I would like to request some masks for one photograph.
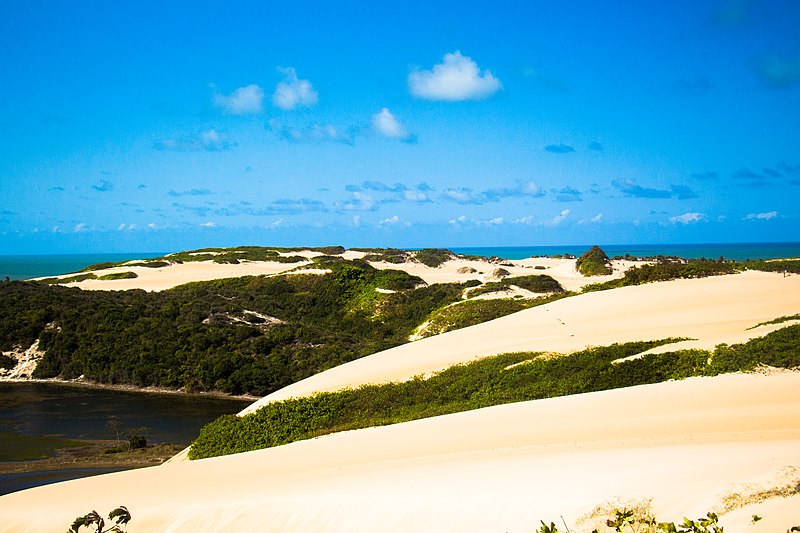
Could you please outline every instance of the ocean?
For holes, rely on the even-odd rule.
[[[697,259],[704,257],[708,259],[717,259],[721,257],[731,260],[796,258],[800,257],[800,242],[792,243],[720,243],[698,244],[622,244],[600,245],[609,257],[623,256],[627,253],[637,257],[644,257],[661,255]],[[522,259],[534,256],[552,256],[558,254],[568,254],[579,256],[589,249],[591,245],[567,245],[565,246],[530,246],[508,247],[459,247],[450,249],[455,253],[490,257],[495,256],[513,260]]]
[[[58,275],[75,272],[87,266],[107,262],[114,262],[138,259],[147,259],[166,255],[160,252],[136,254],[128,253],[89,254],[37,255],[0,255],[0,281],[7,276],[12,280],[21,280]]]

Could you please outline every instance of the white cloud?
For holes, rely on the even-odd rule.
[[[237,145],[230,142],[227,135],[219,132],[215,129],[210,129],[199,133],[176,138],[170,138],[156,141],[153,146],[156,150],[167,151],[192,152],[195,151],[208,151],[212,152],[228,150]]]
[[[409,138],[409,132],[390,111],[388,108],[384,107],[381,111],[372,116],[372,126],[377,132],[386,137],[398,139],[405,139]]]
[[[291,110],[298,106],[303,106],[307,107],[316,104],[318,100],[318,95],[311,83],[307,80],[298,79],[294,67],[280,68],[279,66],[278,71],[284,75],[284,80],[278,83],[275,91],[273,95],[273,104],[278,107],[285,110]]]
[[[154,223],[150,223],[146,226],[150,229],[153,230],[157,228],[157,225]]]
[[[207,222],[202,224],[199,226],[206,228],[213,228],[217,226],[213,221],[209,221]]]
[[[127,225],[125,223],[121,223],[116,230],[121,231],[125,229],[126,229]]]
[[[747,215],[743,220],[769,220],[778,216],[778,211],[769,211],[771,212],[757,213],[752,213]]]
[[[81,223],[76,224],[73,231],[76,233],[79,233],[83,232],[88,231],[88,228],[86,223],[81,222]]]
[[[335,205],[338,209],[346,211],[368,211],[376,209],[375,201],[371,196],[358,192],[353,192],[351,200],[344,202],[337,202]]]
[[[405,199],[412,202],[427,202],[431,200],[426,193],[416,190],[407,190],[403,193]]]
[[[238,115],[260,114],[263,110],[263,104],[264,92],[262,88],[254,83],[245,87],[238,88],[229,95],[225,95],[218,93],[214,95],[214,103],[219,107],[229,114]]]
[[[299,128],[287,125],[276,119],[271,119],[268,123],[269,128],[280,138],[286,141],[294,143],[315,142],[323,142],[327,141],[351,145],[354,143],[353,136],[330,124],[312,124],[303,128]]]
[[[503,84],[487,70],[481,72],[477,64],[471,58],[461,55],[460,50],[453,53],[445,54],[443,63],[435,65],[431,71],[415,71],[410,73],[408,77],[409,88],[412,95],[418,98],[433,100],[456,101],[481,99],[489,96],[501,88]]]
[[[604,215],[601,213],[598,214],[590,219],[592,223],[598,223],[602,220]]]
[[[669,221],[673,223],[680,223],[685,225],[702,221],[706,220],[706,215],[702,213],[696,212],[688,212],[681,215],[669,218]]]
[[[352,221],[354,226],[359,227],[361,224],[361,219],[360,215],[354,215]]]
[[[560,224],[568,217],[571,212],[569,209],[564,209],[557,215],[550,220],[547,224],[555,226]]]
[[[400,223],[400,219],[399,216],[395,215],[393,217],[387,218],[379,222],[380,225],[396,225]]]
[[[519,218],[518,218],[514,220],[514,223],[519,224],[524,224],[529,225],[533,223],[533,217],[534,216],[531,215]]]

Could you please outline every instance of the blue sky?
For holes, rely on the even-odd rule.
[[[796,1],[578,2],[378,2],[43,2],[5,1],[0,27],[0,177],[0,254],[163,251],[240,244],[444,247],[578,244],[797,241],[800,225],[800,5]]]

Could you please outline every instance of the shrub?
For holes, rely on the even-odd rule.
[[[603,250],[598,246],[594,245],[586,252],[579,257],[576,262],[576,268],[583,276],[591,276],[610,275],[613,271],[611,267],[609,258]]]

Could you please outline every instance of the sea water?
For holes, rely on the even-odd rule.
[[[108,254],[73,254],[51,255],[0,255],[0,281],[7,276],[12,280],[21,280],[65,274],[75,272],[90,265],[108,262],[117,262],[138,259],[146,259],[163,256],[163,253],[141,253],[137,254],[119,253],[112,253]]]

